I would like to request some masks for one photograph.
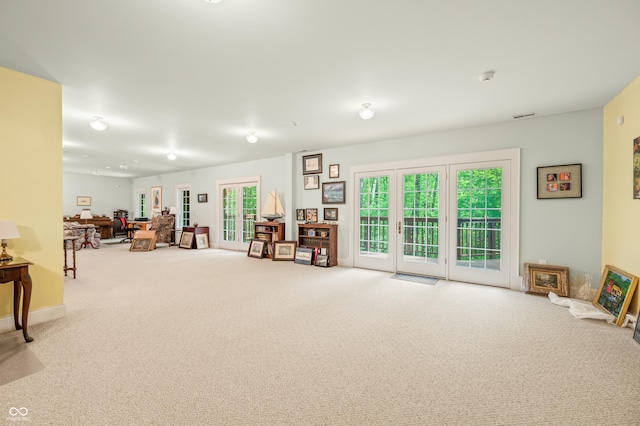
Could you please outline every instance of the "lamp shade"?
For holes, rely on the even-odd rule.
[[[359,111],[359,114],[362,120],[368,120],[370,119],[374,116],[375,112],[370,103],[365,103]]]
[[[20,235],[16,226],[14,222],[10,220],[0,220],[0,239],[4,240],[11,239],[20,238]]]
[[[177,207],[173,206],[169,208],[169,214],[175,215],[176,213],[177,215]]]
[[[91,219],[92,217],[91,211],[89,209],[85,209],[81,212],[80,217],[80,219]]]

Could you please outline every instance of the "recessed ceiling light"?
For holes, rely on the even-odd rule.
[[[206,2],[212,4],[220,3],[223,0],[203,0]]]
[[[128,166],[124,164],[122,164],[118,167],[123,170],[127,170],[128,168]]]
[[[170,160],[175,160],[177,159],[177,155],[173,153],[169,153],[168,155],[167,153],[167,158]]]
[[[98,131],[102,131],[106,129],[107,128],[107,124],[105,123],[103,118],[99,116],[93,116],[91,120],[90,121],[90,125],[94,130]]]

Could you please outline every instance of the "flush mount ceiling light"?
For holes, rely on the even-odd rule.
[[[481,82],[484,83],[490,83],[493,79],[495,75],[495,71],[487,71],[483,73],[478,77]]]
[[[250,131],[246,139],[249,143],[256,143],[258,140],[258,138],[254,131]]]
[[[107,124],[105,123],[103,118],[99,116],[93,116],[91,120],[90,121],[90,125],[94,130],[98,131],[102,131],[106,129],[107,128]]]
[[[120,163],[119,168],[123,170],[127,170],[128,168],[129,167],[125,164],[121,164]]]
[[[220,3],[223,0],[203,0],[206,2],[212,4]]]
[[[167,158],[170,160],[175,160],[177,159],[177,155],[173,153],[169,153],[168,155],[167,153]]]
[[[359,114],[360,118],[364,120],[368,120],[372,118],[375,114],[375,110],[372,108],[370,103],[363,103],[361,109],[360,107]]]

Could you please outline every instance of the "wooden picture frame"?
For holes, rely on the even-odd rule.
[[[150,192],[151,208],[152,213],[160,213],[162,210],[162,186],[156,186],[150,188]]]
[[[547,166],[537,167],[537,199],[544,199],[579,198],[582,198],[582,163],[572,164],[553,166]]]
[[[209,248],[209,245],[208,234],[204,233],[200,233],[202,234],[195,234],[195,241],[196,249],[200,249]]]
[[[251,239],[247,255],[251,257],[262,259],[264,255],[265,240],[259,239]]]
[[[142,252],[149,251],[153,249],[153,238],[134,238],[131,243],[129,251],[134,252]]]
[[[317,223],[318,221],[318,209],[316,208],[307,208],[309,209],[305,209],[305,221],[308,223]]]
[[[552,292],[561,297],[570,297],[569,278],[569,267],[550,265],[524,263],[524,280],[523,285],[525,293],[530,293],[547,294]]]
[[[208,201],[208,194],[204,193],[202,194],[197,194],[197,199],[198,203],[207,203]]]
[[[596,307],[614,316],[616,326],[622,325],[627,310],[634,292],[638,283],[638,277],[630,274],[610,265],[606,265],[603,271],[598,289],[592,303]]]
[[[330,165],[329,166],[329,178],[339,178],[340,172],[340,165],[338,164],[332,164]]]
[[[91,206],[91,197],[87,196],[77,196],[76,200],[77,202],[77,206]]]
[[[299,264],[310,265],[312,264],[313,252],[313,248],[301,247],[297,246],[295,254],[294,262]]]
[[[345,204],[345,193],[346,181],[340,181],[338,182],[324,182],[322,185],[322,204]]]
[[[193,244],[194,232],[188,231],[184,231],[183,233],[182,231],[179,247],[182,248],[191,249]]]
[[[322,174],[322,154],[314,154],[312,155],[307,155],[302,157],[302,165],[303,175],[310,174]]]
[[[304,176],[304,189],[307,190],[319,189],[320,185],[319,184],[319,175],[310,175],[308,176]]]
[[[324,208],[324,220],[327,221],[337,221],[338,219],[338,208]]]
[[[272,261],[294,261],[296,252],[297,242],[295,241],[274,241],[273,246]]]
[[[305,209],[296,209],[296,220],[299,221],[305,221]]]

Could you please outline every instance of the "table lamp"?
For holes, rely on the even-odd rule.
[[[171,208],[170,206],[169,213],[171,215],[176,215],[177,213],[177,207],[173,206]]]
[[[92,219],[92,215],[90,210],[88,209],[83,209],[80,215],[80,219],[85,219],[85,225],[87,225],[87,221],[88,219]]]
[[[21,238],[20,237],[18,230],[14,222],[9,220],[0,220],[0,237],[2,249],[2,253],[0,256],[0,262],[7,262],[13,260],[13,257],[6,253],[7,239]]]

